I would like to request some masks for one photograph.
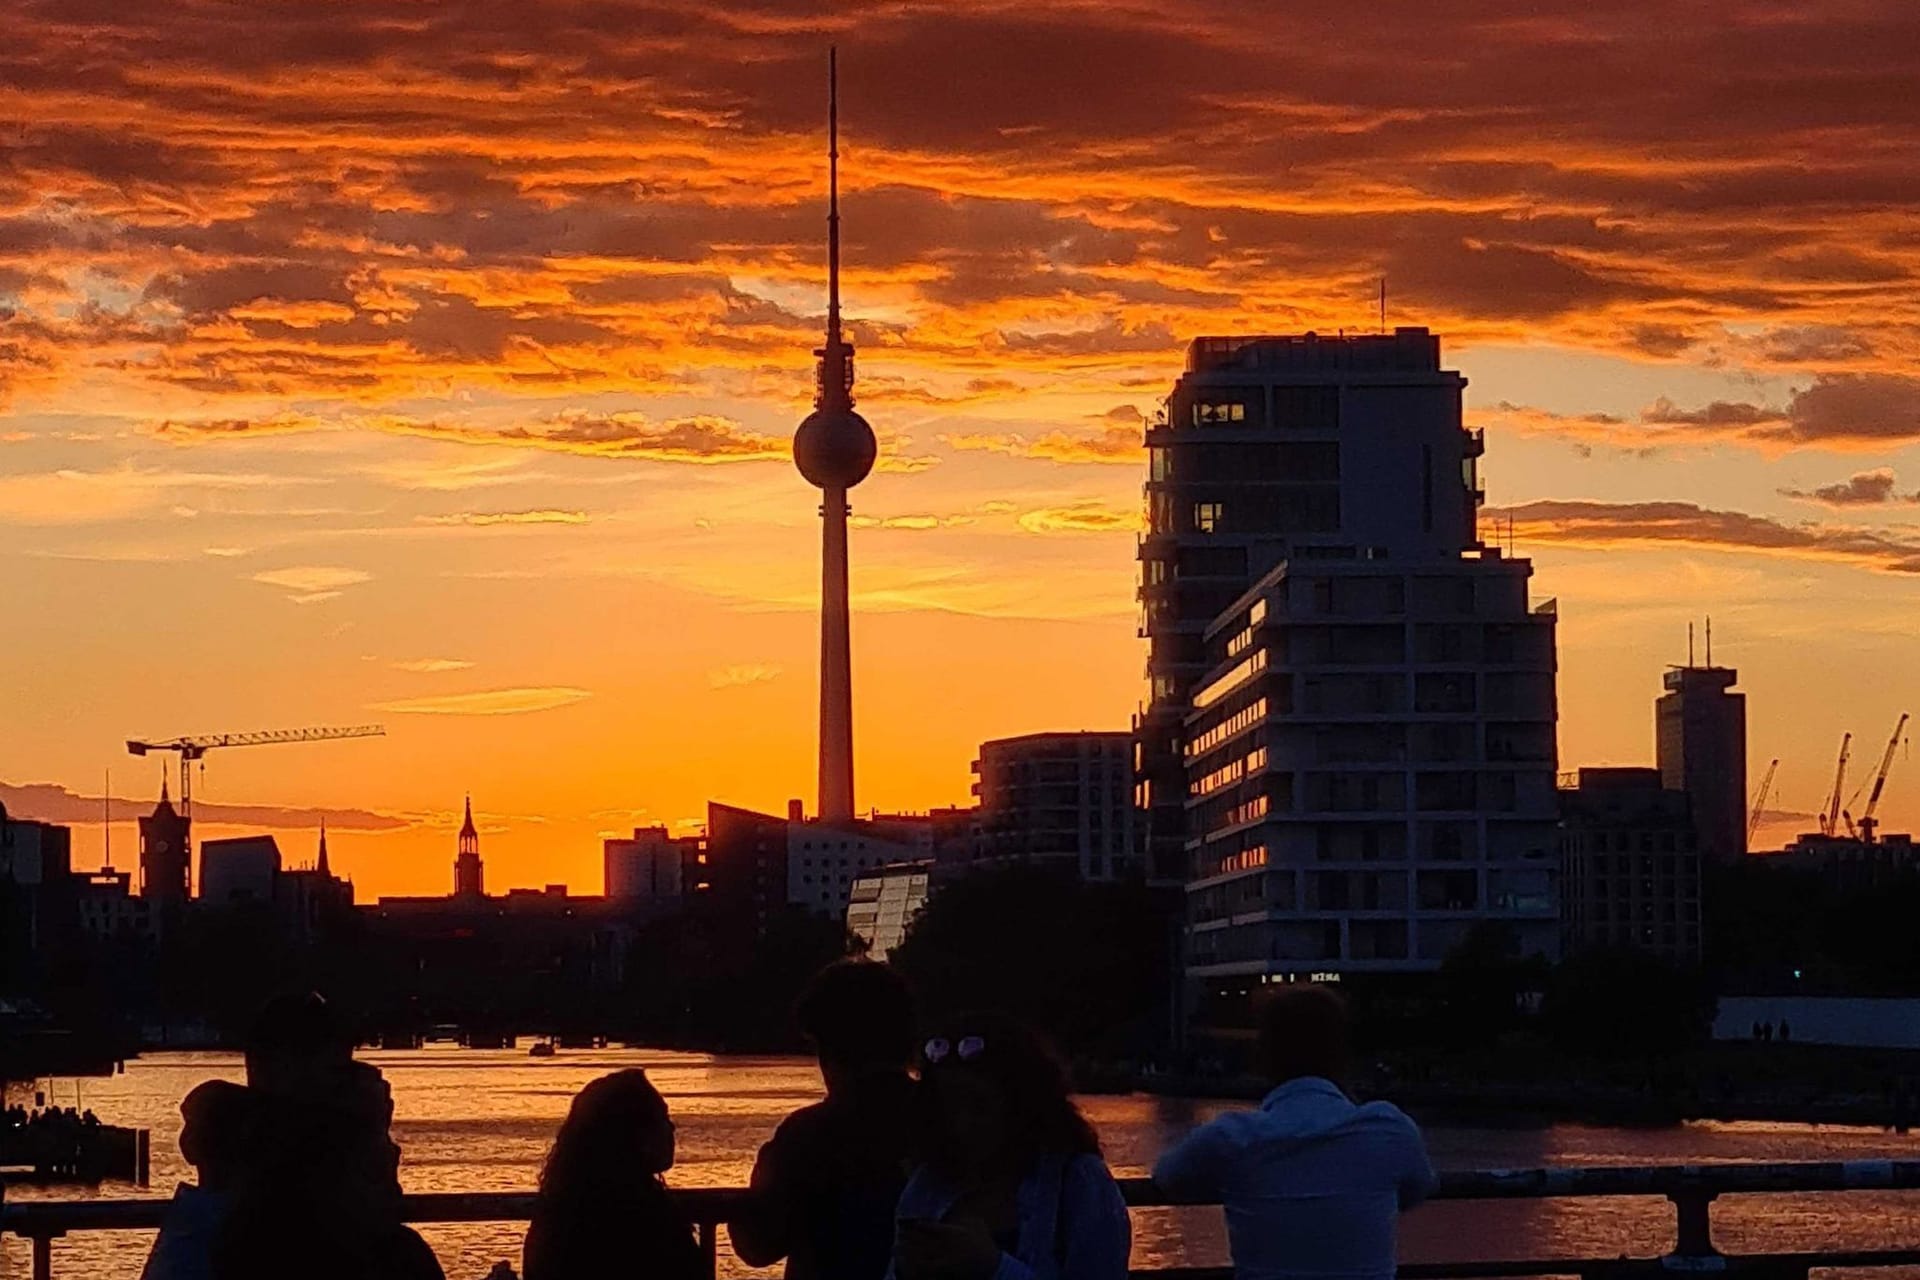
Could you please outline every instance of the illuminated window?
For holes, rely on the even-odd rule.
[[[1246,420],[1246,407],[1244,403],[1234,402],[1219,403],[1200,401],[1193,404],[1193,422],[1195,426],[1212,426],[1242,423]]]
[[[1217,532],[1224,516],[1223,503],[1199,503],[1194,505],[1193,518],[1195,530],[1204,533],[1212,533]]]

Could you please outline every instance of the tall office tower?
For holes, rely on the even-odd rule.
[[[1185,371],[1166,402],[1165,417],[1147,428],[1149,530],[1139,549],[1143,636],[1148,639],[1149,698],[1137,724],[1137,802],[1147,811],[1149,874],[1163,882],[1184,880],[1186,776],[1182,728],[1193,684],[1209,666],[1202,635],[1216,616],[1283,560],[1419,561],[1456,556],[1475,545],[1480,438],[1461,429],[1462,376],[1440,368],[1438,339],[1423,328],[1402,328],[1389,335],[1328,338],[1313,335],[1199,338],[1189,346]]]
[[[458,851],[454,866],[455,880],[453,897],[473,902],[484,897],[483,863],[479,851],[479,834],[472,818],[470,795],[466,801],[464,821],[458,835]]]
[[[1670,668],[1663,679],[1666,691],[1656,702],[1656,761],[1664,787],[1688,793],[1703,856],[1710,860],[1734,860],[1747,853],[1746,766],[1746,695],[1733,689],[1738,679],[1737,670],[1711,665],[1710,645],[1707,665]]]
[[[138,819],[139,836],[140,895],[155,903],[173,906],[184,904],[190,892],[191,820],[174,808],[163,777],[162,795],[153,813]]]
[[[1132,771],[1133,739],[1129,732],[1078,731],[1034,734],[984,742],[973,767],[978,805],[969,860],[976,863],[1030,863],[1058,868],[1084,880],[1126,879],[1140,874],[1137,815],[1133,803]]]

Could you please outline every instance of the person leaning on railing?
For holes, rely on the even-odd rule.
[[[980,1014],[949,1020],[922,1048],[919,1165],[899,1198],[892,1280],[1125,1280],[1132,1232],[1125,1202],[1100,1153],[1098,1137],[1071,1100],[1066,1072],[1032,1031],[1004,1015]]]
[[[916,1018],[912,996],[903,978],[882,963],[846,960],[827,967],[812,980],[795,1009],[796,1022],[817,1053],[827,1097],[788,1116],[758,1153],[745,1206],[728,1225],[733,1250],[750,1266],[765,1267],[786,1258],[786,1280],[882,1280],[891,1255],[895,1207],[909,1171],[915,1087],[910,1071],[914,1055]]]
[[[1171,1195],[1196,1202],[1224,1202],[1235,1274],[1242,1280],[1392,1280],[1396,1272],[1397,1213],[1424,1200],[1438,1185],[1419,1131],[1407,1116],[1387,1102],[1355,1105],[1340,1088],[1349,1053],[1349,1027],[1345,1001],[1323,985],[1283,987],[1260,1008],[1257,1050],[1261,1067],[1275,1086],[1255,1112],[1228,1112],[1193,1133],[1162,1156],[1153,1172],[1154,1181]]]

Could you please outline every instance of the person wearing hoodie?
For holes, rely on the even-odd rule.
[[[1419,1130],[1402,1111],[1383,1101],[1356,1106],[1337,1083],[1346,1070],[1349,1030],[1345,1002],[1324,985],[1283,987],[1261,1008],[1257,1045],[1260,1066],[1274,1086],[1256,1111],[1226,1113],[1198,1129],[1163,1155],[1154,1168],[1153,1179],[1168,1193],[1183,1200],[1223,1203],[1237,1280],[1391,1280],[1396,1272],[1396,1216],[1429,1196],[1437,1183]]]

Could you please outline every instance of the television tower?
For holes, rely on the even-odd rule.
[[[828,310],[824,345],[817,350],[815,410],[798,426],[793,443],[794,464],[809,483],[822,490],[823,548],[819,735],[819,818],[828,823],[847,823],[854,815],[851,674],[847,534],[849,513],[848,491],[868,476],[877,458],[877,441],[871,426],[853,409],[854,351],[842,336],[839,291],[839,217],[837,195],[837,53],[829,51],[829,93]]]

